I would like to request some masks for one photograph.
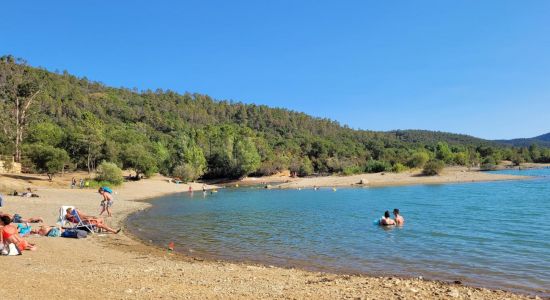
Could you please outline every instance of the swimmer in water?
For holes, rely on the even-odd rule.
[[[399,209],[395,208],[393,211],[395,223],[400,226],[403,225],[404,225],[404,219],[400,214],[400,213]]]
[[[389,211],[385,211],[384,216],[380,221],[380,225],[383,226],[391,226],[396,225],[395,221],[394,220],[390,218],[390,213]]]

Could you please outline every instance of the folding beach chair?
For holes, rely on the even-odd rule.
[[[73,228],[87,231],[91,233],[99,232],[96,226],[87,222],[84,220],[82,220],[78,214],[77,210],[75,210],[74,206],[62,206],[59,211],[59,215],[57,224],[64,228]],[[66,217],[67,209],[71,208],[71,214],[76,221],[76,223],[69,221]]]

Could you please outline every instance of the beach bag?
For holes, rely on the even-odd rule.
[[[61,233],[61,237],[70,238],[78,238],[78,239],[82,238],[86,238],[88,234],[89,233],[83,230],[73,229],[68,229]]]
[[[0,244],[0,250],[2,255],[11,256],[20,255],[22,254],[15,244],[11,243],[8,245]]]
[[[100,188],[102,188],[102,189],[110,194],[113,194],[113,191],[108,187],[104,186]]]

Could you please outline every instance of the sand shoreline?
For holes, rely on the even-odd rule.
[[[261,184],[267,188],[282,189],[300,189],[317,187],[322,188],[365,187],[378,187],[429,184],[438,184],[461,183],[477,182],[500,181],[529,179],[531,176],[523,176],[491,173],[477,170],[478,169],[470,170],[465,167],[449,167],[444,169],[440,175],[432,176],[423,176],[420,170],[412,170],[400,173],[388,173],[390,172],[362,174],[347,176],[341,176],[335,175],[314,177],[294,178],[287,176],[275,176],[260,178],[245,178],[239,182],[231,183],[230,185],[240,184],[247,185]]]
[[[165,250],[165,245],[152,246],[123,230],[121,235],[97,235],[84,240],[76,240],[57,238],[31,237],[29,241],[37,243],[39,249],[35,252],[26,252],[21,257],[0,257],[1,268],[13,279],[0,285],[0,293],[3,299],[58,299],[70,292],[74,297],[127,299],[234,298],[362,298],[370,299],[433,298],[528,299],[525,295],[436,281],[427,281],[414,278],[365,276],[314,272],[298,269],[266,266],[254,263],[239,263],[198,258],[185,254],[175,254]],[[25,216],[42,215],[48,224],[54,224],[59,205],[72,204],[86,211],[94,212],[99,202],[95,191],[88,190],[52,189],[39,188],[40,198],[6,197],[2,211],[21,214]],[[131,214],[149,207],[151,199],[168,194],[187,191],[185,185],[178,186],[166,183],[164,178],[146,180],[139,183],[128,183],[119,189],[114,208],[115,217],[106,221],[113,226],[121,226]],[[66,284],[68,274],[74,273],[75,265],[79,271],[78,291]]]

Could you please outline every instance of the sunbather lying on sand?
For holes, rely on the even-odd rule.
[[[96,217],[87,215],[76,209],[68,208],[66,212],[65,218],[69,221],[73,223],[78,224],[79,223],[78,216],[84,224],[94,225],[99,228],[115,234],[119,233],[122,229],[115,230],[111,228],[105,224],[103,219]]]
[[[42,223],[43,221],[44,220],[40,217],[37,217],[23,218],[21,215],[17,214],[12,215],[10,214],[0,212],[0,217],[4,216],[8,216],[12,221],[14,223]]]
[[[12,221],[10,217],[4,215],[0,217],[0,225],[1,231],[0,238],[0,242],[8,244],[10,243],[14,243],[20,251],[27,250],[32,250],[30,251],[36,250],[36,246],[27,242],[27,241],[20,237],[17,227],[13,225]]]
[[[63,229],[56,226],[41,225],[38,229],[33,229],[29,232],[32,234],[37,234],[42,236],[55,237],[59,237],[64,230]]]

